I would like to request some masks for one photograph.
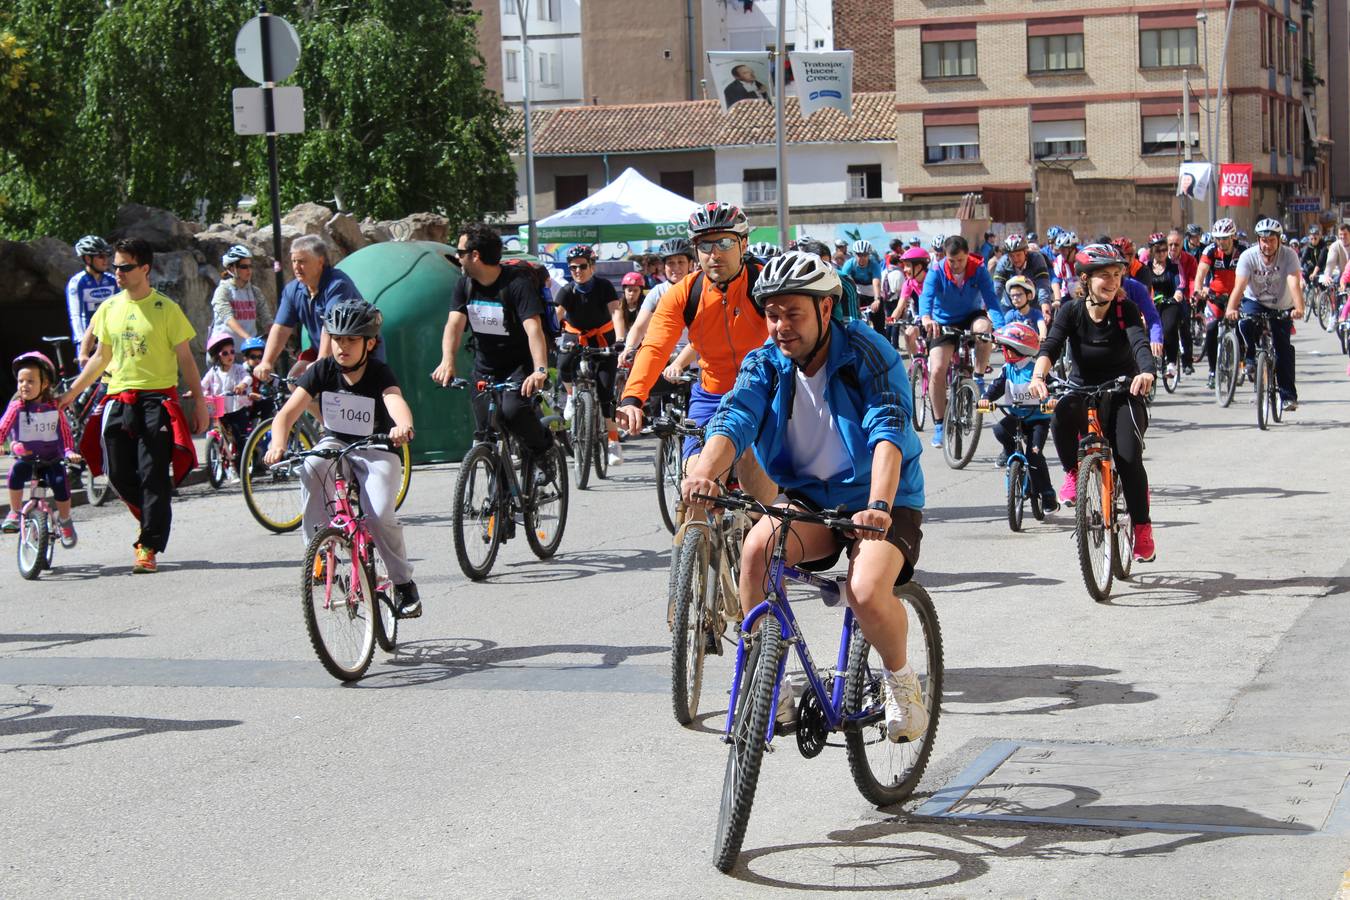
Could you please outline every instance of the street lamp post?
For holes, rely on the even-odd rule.
[[[536,245],[536,219],[534,177],[534,161],[531,116],[531,69],[529,55],[527,16],[529,8],[529,0],[515,0],[519,22],[521,43],[521,62],[522,66],[525,166],[527,202],[527,237],[526,252],[534,256]]]
[[[1210,184],[1210,218],[1212,223],[1217,211],[1217,184],[1218,174],[1215,168],[1216,149],[1215,144],[1215,124],[1217,120],[1217,113],[1210,95],[1210,80],[1208,42],[1207,13],[1202,9],[1196,12],[1196,21],[1202,34],[1204,63],[1204,90],[1205,102],[1211,106],[1210,114],[1206,116],[1206,157],[1211,169]]]
[[[1217,89],[1217,98],[1215,106],[1214,121],[1215,136],[1218,137],[1221,126],[1220,117],[1223,103],[1226,73],[1226,66],[1235,7],[1237,0],[1230,0],[1226,18],[1224,38],[1221,53],[1221,58]],[[1216,183],[1212,197],[1211,208],[1214,214],[1217,215],[1217,204],[1218,186]],[[1222,153],[1216,151],[1214,163],[1221,163]]]

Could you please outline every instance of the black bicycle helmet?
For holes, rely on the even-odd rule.
[[[748,236],[750,230],[747,217],[739,207],[723,202],[713,201],[702,206],[689,216],[688,227],[690,239],[704,233],[718,232],[731,232],[743,238]]]
[[[380,310],[365,300],[353,298],[338,302],[327,310],[324,321],[324,330],[331,336],[358,336],[368,338],[378,338],[382,327],[383,317]]]
[[[580,244],[569,249],[566,253],[566,260],[569,262],[574,259],[581,258],[593,263],[596,259],[596,255],[594,250],[590,245]]]

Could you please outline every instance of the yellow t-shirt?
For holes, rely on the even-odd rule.
[[[125,291],[119,292],[100,305],[93,316],[90,327],[100,343],[111,348],[112,358],[109,367],[112,374],[108,389],[111,394],[126,390],[152,390],[175,389],[179,381],[178,364],[175,347],[195,336],[195,331],[178,304],[153,289],[148,296],[139,301],[133,301]]]

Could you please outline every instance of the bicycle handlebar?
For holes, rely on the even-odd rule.
[[[1129,388],[1133,380],[1133,376],[1120,376],[1114,379],[1095,385],[1081,385],[1065,379],[1053,379],[1050,385],[1056,397],[1072,395],[1079,395],[1083,396],[1122,392]]]
[[[994,339],[991,334],[980,333],[945,325],[941,325],[941,334],[944,336],[968,336],[973,340],[985,342],[992,342]]]
[[[751,511],[787,522],[799,521],[824,525],[835,530],[864,531],[881,534],[886,530],[853,522],[842,504],[831,511],[814,512],[788,507],[768,506],[741,492],[734,492],[727,495],[716,497],[696,493],[692,497],[722,509]]]
[[[1268,319],[1271,320],[1286,321],[1292,319],[1292,310],[1279,310],[1263,309],[1256,312],[1248,313],[1241,313],[1238,319],[1243,320]]]
[[[341,448],[316,448],[308,450],[288,452],[280,462],[269,466],[269,470],[274,470],[284,467],[293,466],[298,462],[310,457],[334,460],[339,459],[356,450],[379,445],[387,449],[396,451],[389,434],[385,433],[375,433],[351,443]]]

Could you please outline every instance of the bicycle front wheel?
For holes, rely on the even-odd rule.
[[[1256,417],[1259,430],[1267,430],[1271,415],[1271,406],[1273,390],[1272,368],[1265,352],[1261,351],[1256,355],[1255,369],[1255,383]]]
[[[674,535],[677,528],[678,506],[680,499],[682,460],[682,438],[675,436],[661,437],[655,462],[659,510],[663,521],[668,530]]]
[[[549,451],[554,457],[554,479],[546,484],[540,484],[532,472],[529,476],[532,480],[527,491],[527,504],[525,514],[525,526],[527,542],[536,556],[541,559],[551,558],[557,551],[566,525],[568,508],[568,483],[567,462],[561,448],[555,444]]]
[[[1019,532],[1022,527],[1024,516],[1025,490],[1025,471],[1023,461],[1015,458],[1008,460],[1006,475],[1008,521],[1012,532]]]
[[[19,572],[25,580],[35,580],[40,576],[47,559],[49,544],[52,538],[49,528],[47,514],[35,508],[32,513],[20,516],[20,528],[17,545],[17,563]]]
[[[1239,362],[1239,344],[1237,335],[1234,329],[1220,335],[1217,354],[1215,390],[1217,403],[1224,408],[1230,405],[1235,394]]]
[[[300,475],[289,467],[270,469],[261,461],[270,446],[272,417],[259,422],[247,439],[240,463],[245,503],[253,517],[264,527],[276,533],[285,533],[298,529],[302,521],[303,507]],[[312,449],[313,441],[305,430],[297,425],[287,438],[287,449],[296,452]]]
[[[978,444],[982,423],[982,415],[977,411],[978,399],[975,383],[963,380],[957,385],[948,408],[943,438],[944,457],[952,469],[963,469],[973,458]]]
[[[1336,316],[1330,293],[1324,289],[1318,294],[1316,311],[1320,326],[1325,331],[1330,331],[1334,329]]]
[[[452,535],[457,560],[463,573],[472,580],[479,581],[487,577],[498,553],[505,528],[504,516],[510,515],[510,508],[503,500],[505,492],[499,482],[500,461],[493,445],[482,443],[473,447],[462,461],[455,488]]]
[[[588,487],[591,467],[591,454],[595,452],[594,399],[587,391],[577,390],[574,394],[574,405],[572,425],[573,447],[573,467],[579,489],[584,490]]]
[[[697,715],[707,642],[708,624],[706,610],[712,605],[705,599],[715,584],[711,571],[711,551],[703,528],[688,528],[676,553],[678,566],[672,598],[673,610],[671,669],[672,706],[675,718],[682,725],[689,725]]]
[[[324,668],[337,679],[347,681],[359,679],[370,665],[376,640],[377,616],[366,570],[355,557],[352,542],[340,528],[326,527],[317,533],[308,546],[301,578],[302,605],[306,626],[312,645]]]
[[[1163,369],[1161,378],[1165,391],[1170,394],[1175,392],[1179,384],[1182,372],[1182,366],[1180,360],[1178,362],[1169,366],[1165,364]]]
[[[401,479],[396,501],[396,510],[401,509],[409,489],[412,476],[412,466],[410,444],[404,443],[399,449],[401,468]]]
[[[1113,543],[1107,532],[1103,506],[1104,488],[1104,469],[1102,457],[1097,453],[1090,453],[1080,462],[1077,475],[1076,518],[1076,540],[1081,572],[1090,596],[1097,602],[1105,602],[1109,599],[1113,573]]]
[[[919,784],[933,749],[939,719],[943,679],[943,656],[940,626],[931,598],[921,586],[912,582],[895,588],[895,596],[903,603],[908,620],[907,661],[918,677],[923,705],[929,718],[921,736],[909,741],[893,742],[888,738],[884,712],[883,665],[879,655],[856,626],[851,643],[845,685],[846,744],[850,768],[856,785],[864,797],[878,806],[893,805],[909,797]]]
[[[761,764],[767,745],[768,728],[773,711],[773,696],[779,673],[779,662],[782,650],[780,623],[771,613],[762,618],[756,632],[742,637],[746,645],[743,668],[735,692],[735,704],[714,849],[714,863],[721,872],[728,872],[734,867],[740,852],[754,799]]]

